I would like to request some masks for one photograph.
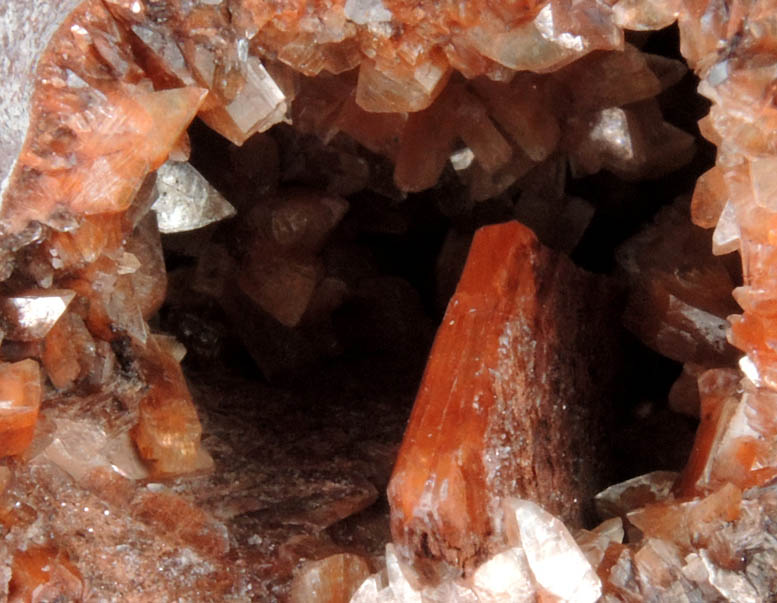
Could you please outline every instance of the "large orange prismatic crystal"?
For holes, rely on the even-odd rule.
[[[615,364],[612,332],[604,316],[613,301],[606,282],[575,267],[567,258],[540,245],[533,232],[516,221],[480,229],[474,238],[464,272],[438,332],[389,487],[392,532],[395,544],[422,569],[438,559],[465,572],[505,544],[499,501],[508,495],[532,499],[573,524],[581,525],[588,513],[587,505],[601,478],[597,464],[606,456],[601,448],[603,404]]]

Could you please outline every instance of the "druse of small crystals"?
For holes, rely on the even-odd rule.
[[[15,601],[53,599],[208,600],[467,601],[766,600],[776,592],[777,385],[777,214],[774,1],[727,4],[718,0],[519,1],[291,0],[91,0],[62,2],[11,0],[0,11],[0,30],[11,45],[0,64],[3,135],[0,145],[0,457],[0,595]],[[392,485],[394,541],[369,558],[335,545],[326,530],[373,504],[388,476],[366,478],[346,462],[348,476],[294,475],[309,492],[295,499],[280,486],[265,500],[251,488],[276,478],[255,470],[238,445],[222,437],[209,452],[197,407],[180,365],[186,348],[148,325],[164,302],[168,281],[160,233],[183,233],[240,213],[239,252],[205,235],[193,243],[196,267],[170,282],[228,317],[260,374],[271,381],[338,351],[330,315],[357,293],[396,314],[414,306],[392,281],[374,279],[356,292],[327,242],[352,207],[345,197],[361,190],[397,200],[453,177],[468,205],[522,190],[515,216],[567,252],[577,244],[593,211],[587,201],[567,194],[564,180],[606,170],[624,180],[656,179],[691,160],[694,138],[663,119],[656,96],[683,77],[685,66],[626,44],[623,31],[660,29],[677,21],[683,54],[713,106],[699,128],[718,148],[716,165],[699,178],[688,211],[683,201],[662,210],[648,228],[621,247],[617,260],[630,288],[624,323],[647,345],[685,365],[670,397],[674,409],[701,417],[694,449],[683,473],[655,472],[609,487],[594,498],[601,525],[589,530],[560,521],[579,519],[591,493],[569,482],[586,480],[561,460],[544,474],[559,491],[549,493],[512,455],[538,427],[564,425],[580,403],[569,395],[577,378],[563,366],[552,388],[525,369],[520,380],[512,369],[535,361],[531,347],[505,329],[520,317],[546,321],[535,333],[559,332],[577,312],[571,303],[547,318],[543,304],[555,291],[526,290],[523,308],[510,306],[516,287],[490,283],[498,310],[484,317],[485,357],[521,347],[503,376],[440,375],[450,350],[434,348],[426,384],[449,389],[438,397],[420,392],[409,438],[436,435],[422,420],[459,405],[469,413],[466,425],[449,418],[436,453],[452,481],[402,490],[402,480],[427,461],[428,446],[405,440]],[[318,189],[283,190],[257,185],[252,199],[226,199],[190,164],[187,128],[196,117],[231,142],[268,156],[275,152],[261,133],[282,122],[317,141],[328,162]],[[714,254],[741,253],[743,284],[730,294],[739,275],[706,251],[709,237]],[[557,397],[522,417],[524,397],[548,389]],[[456,335],[458,295],[450,306],[437,342]],[[539,276],[549,254],[522,225]],[[293,501],[283,517],[284,538],[262,513]],[[484,413],[506,404],[499,430],[477,413],[481,393]],[[482,231],[476,238],[486,256],[502,248]],[[540,352],[567,363],[560,339]],[[586,281],[562,258],[559,278]],[[458,241],[451,235],[442,251],[456,258]],[[501,257],[492,257],[496,270],[519,270]],[[690,230],[685,213],[713,235]],[[204,330],[189,345],[210,346]],[[391,459],[391,453],[374,446],[369,453]],[[224,462],[219,476],[212,455]]]

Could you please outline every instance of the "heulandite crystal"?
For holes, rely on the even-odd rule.
[[[706,259],[704,274],[672,272],[672,258],[698,246],[659,249],[669,259],[645,258],[645,236],[624,248],[625,268],[634,282],[630,319],[634,331],[662,352],[686,363],[685,388],[698,375],[700,427],[691,460],[672,491],[656,473],[606,494],[607,508],[622,517],[630,540],[605,526],[574,535],[530,501],[503,500],[515,522],[502,550],[495,553],[470,574],[427,586],[390,544],[386,551],[387,575],[371,577],[355,595],[383,600],[456,599],[551,596],[584,600],[695,599],[762,600],[775,593],[775,549],[769,528],[774,517],[776,353],[773,344],[775,191],[773,2],[763,1],[730,6],[714,1],[523,2],[417,3],[351,0],[319,2],[97,0],[31,3],[13,0],[0,9],[7,45],[0,69],[6,89],[0,97],[4,134],[0,155],[2,315],[0,449],[7,458],[2,473],[2,589],[22,599],[32,592],[75,597],[88,586],[109,599],[140,583],[138,597],[265,596],[247,569],[262,546],[239,548],[230,564],[226,508],[156,486],[147,491],[136,480],[209,469],[200,423],[180,369],[180,345],[151,332],[146,321],[160,308],[166,280],[154,210],[164,231],[230,214],[218,195],[176,188],[190,202],[180,217],[163,201],[167,160],[186,161],[189,147],[185,129],[196,115],[236,145],[284,120],[330,144],[344,133],[362,146],[356,154],[337,151],[350,176],[329,182],[329,196],[282,198],[253,224],[262,233],[239,259],[212,242],[202,251],[196,289],[222,295],[221,307],[233,322],[272,336],[275,345],[245,344],[266,376],[306,362],[325,346],[296,327],[322,323],[344,299],[349,285],[316,254],[348,206],[336,196],[371,186],[393,194],[433,187],[450,164],[471,203],[501,195],[517,184],[562,208],[571,204],[554,164],[577,177],[606,169],[626,179],[660,176],[691,157],[693,138],[664,121],[654,97],[683,73],[678,63],[647,54],[624,42],[623,29],[648,30],[678,22],[682,53],[701,79],[700,92],[714,103],[699,128],[718,148],[717,165],[700,177],[691,202],[692,219],[711,229],[714,253],[741,252],[743,284],[733,292],[744,313],[730,319],[729,340],[746,354],[733,370],[730,350],[720,338],[731,275]],[[354,480],[297,520],[320,529],[373,501],[375,486]],[[118,547],[124,530],[137,545],[118,567],[107,557],[87,568],[90,546]],[[143,579],[183,550],[189,556],[169,574],[181,579],[175,586],[151,584]],[[575,567],[577,591],[558,589],[552,568]],[[72,531],[75,504],[84,514],[75,524],[94,526],[99,536],[87,544]],[[48,516],[53,542],[33,542],[38,516]],[[229,504],[256,513],[262,508],[237,491]],[[261,231],[277,214],[287,221],[285,234]],[[504,570],[526,578],[514,586],[499,587]],[[393,164],[393,183],[378,172],[381,160]],[[240,290],[221,281],[241,269]],[[696,412],[677,386],[677,407]],[[276,550],[273,568],[294,565]],[[398,467],[413,465],[407,444]],[[224,268],[216,278],[205,270],[213,262]],[[655,228],[673,229],[665,213]],[[488,483],[473,496],[494,494]],[[380,159],[365,165],[365,149]]]

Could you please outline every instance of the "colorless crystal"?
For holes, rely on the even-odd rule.
[[[678,476],[677,472],[663,471],[655,471],[625,481],[609,487],[595,496],[595,504],[597,512],[602,518],[607,518],[622,515],[635,508],[640,507],[646,504],[672,499],[672,489]]]
[[[391,21],[393,17],[392,13],[384,6],[381,0],[346,0],[344,11],[347,18],[356,23],[362,25]]]
[[[267,71],[261,61],[255,57],[249,57],[244,66],[245,85],[231,103],[227,105],[226,110],[238,128],[244,133],[246,138],[255,133],[267,130],[272,126],[284,120],[289,104],[283,92]]]
[[[152,207],[156,213],[160,232],[167,233],[187,231],[203,227],[214,222],[233,216],[236,212],[233,206],[188,162],[176,162],[168,161],[159,168],[156,181],[157,195]]]
[[[481,603],[530,603],[536,600],[536,587],[525,553],[521,547],[514,547],[494,556],[479,566],[475,571],[472,578],[473,589]]]
[[[422,603],[422,599],[420,589],[410,583],[406,574],[414,571],[405,565],[399,558],[393,545],[389,543],[386,546],[386,564],[389,586],[397,603]]]
[[[596,601],[602,594],[601,582],[595,571],[563,523],[533,502],[519,499],[506,499],[503,505],[510,540],[516,545],[520,543],[526,555],[527,560],[536,581],[542,588],[561,599],[583,603]]]
[[[713,253],[716,255],[723,255],[738,250],[740,243],[740,232],[734,205],[729,200],[725,205],[714,231],[712,240],[713,246]]]

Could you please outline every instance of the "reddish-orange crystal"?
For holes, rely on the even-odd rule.
[[[41,400],[41,378],[39,364],[34,360],[28,359],[13,363],[0,363],[0,457],[21,454],[29,445],[33,438]]]
[[[393,536],[406,555],[421,563],[442,560],[460,568],[468,568],[505,543],[496,506],[503,496],[531,497],[573,523],[580,523],[586,511],[580,502],[588,500],[598,478],[592,456],[598,444],[596,393],[606,389],[607,371],[614,366],[605,325],[580,325],[576,320],[586,306],[607,304],[607,291],[600,280],[574,267],[568,260],[542,247],[529,229],[515,222],[481,228],[475,235],[464,272],[438,332],[389,486]],[[589,364],[600,358],[610,365],[594,380]]]

